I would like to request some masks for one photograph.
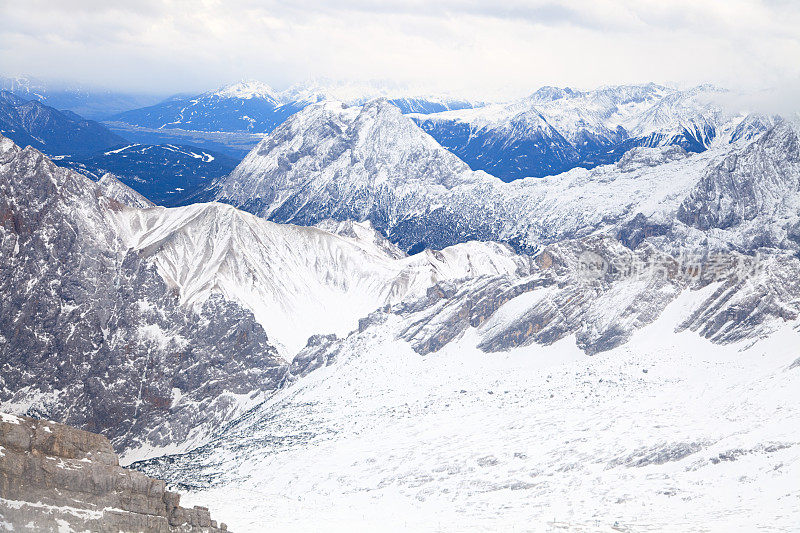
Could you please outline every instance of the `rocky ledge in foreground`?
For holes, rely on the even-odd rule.
[[[52,422],[0,413],[0,530],[19,531],[79,531],[214,532],[226,530],[226,526],[211,520],[208,509],[202,507],[184,508],[179,505],[180,495],[166,490],[164,481],[151,478],[137,471],[119,467],[118,458],[106,437]]]

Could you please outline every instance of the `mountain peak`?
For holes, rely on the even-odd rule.
[[[531,100],[536,102],[545,101],[552,101],[581,94],[580,92],[568,87],[543,86],[533,93],[530,97]]]
[[[277,102],[278,98],[278,94],[272,87],[265,83],[254,80],[242,80],[242,81],[224,86],[208,94],[212,96],[223,98],[254,99],[253,98],[269,100]]]
[[[308,212],[303,219],[293,219],[291,213],[302,207],[330,205],[335,200],[351,199],[341,204],[343,211],[332,218],[364,220],[374,215],[378,218],[390,217],[393,201],[384,194],[396,187],[451,187],[466,180],[475,179],[466,164],[442,147],[390,102],[383,98],[370,101],[362,107],[348,107],[330,101],[311,105],[291,117],[261,142],[228,177],[220,182],[216,197],[264,217],[279,216],[301,224],[313,224],[332,216],[328,214],[319,218]],[[304,190],[305,200],[294,199],[288,202],[287,194],[299,187]]]

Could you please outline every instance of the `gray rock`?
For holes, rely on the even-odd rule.
[[[59,168],[33,148],[22,150],[0,136],[0,369],[0,398],[6,409],[52,419],[106,435],[120,452],[145,444],[156,446],[185,442],[190,434],[202,438],[239,411],[239,402],[233,395],[255,394],[278,387],[289,366],[281,359],[251,312],[219,296],[212,297],[197,312],[184,306],[151,265],[136,252],[127,249],[112,216],[125,206],[103,194],[103,189],[78,173]]]
[[[53,422],[2,414],[0,421],[0,516],[4,523],[26,530],[33,526],[34,531],[57,532],[67,525],[76,530],[137,532],[206,532],[223,531],[225,527],[217,528],[206,507],[180,508],[180,494],[166,491],[164,481],[148,477],[138,471],[121,468],[108,439],[101,435],[80,430]]]

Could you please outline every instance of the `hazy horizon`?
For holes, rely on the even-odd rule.
[[[502,99],[526,94],[544,85],[587,89],[599,86],[651,82],[684,86],[711,83],[740,91],[795,85],[800,77],[800,7],[790,2],[748,0],[699,2],[551,1],[484,3],[453,0],[432,5],[412,0],[399,0],[386,4],[340,0],[319,8],[312,3],[255,2],[250,0],[219,2],[150,1],[113,5],[93,0],[53,1],[35,0],[0,6],[0,72],[7,76],[23,75],[43,80],[125,92],[165,95],[202,92],[243,79],[260,80],[280,90],[308,79],[378,80],[416,88],[421,92],[457,94],[472,98]]]

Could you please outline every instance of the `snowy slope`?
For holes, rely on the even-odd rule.
[[[196,489],[189,499],[205,503],[236,530],[259,531],[265,523],[280,530],[313,531],[322,523],[330,530],[425,531],[567,530],[586,531],[793,529],[796,524],[800,446],[796,429],[800,416],[795,400],[800,378],[796,349],[798,331],[782,330],[760,343],[719,347],[688,333],[674,335],[676,324],[714,290],[684,293],[651,326],[642,330],[624,347],[589,358],[576,350],[570,338],[546,348],[534,346],[488,356],[475,350],[476,330],[433,355],[421,356],[392,335],[403,326],[395,320],[352,336],[338,347],[336,363],[313,372],[260,406],[219,435],[214,444],[163,462],[157,460],[138,467]]]
[[[128,245],[154,264],[167,283],[179,290],[181,302],[200,308],[212,294],[218,293],[249,308],[284,356],[289,358],[306,344],[307,339],[314,334],[336,334],[342,336],[357,328],[359,319],[382,306],[424,294],[428,288],[439,281],[499,274],[512,274],[526,269],[527,261],[515,255],[509,248],[492,243],[465,243],[437,252],[430,251],[413,257],[399,256],[380,242],[371,228],[360,226],[352,238],[314,228],[274,224],[223,204],[196,204],[187,207],[171,209],[126,210],[119,213],[120,225],[127,234]]]

